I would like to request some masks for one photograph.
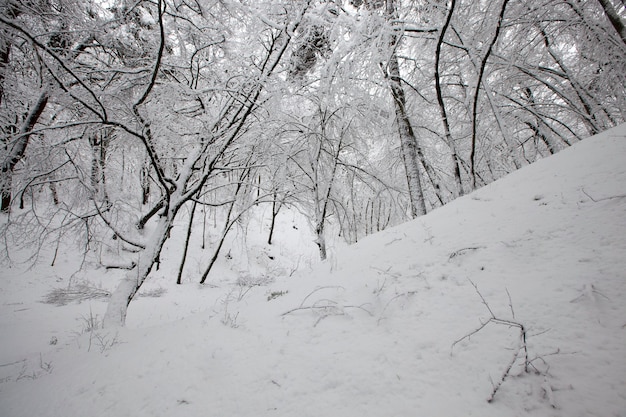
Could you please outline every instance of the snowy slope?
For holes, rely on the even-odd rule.
[[[0,309],[0,416],[497,416],[626,416],[626,126],[620,126],[541,161],[412,222],[382,232],[335,254],[329,262],[289,277],[279,277],[263,286],[248,287],[223,281],[217,287],[175,286],[171,275],[155,274],[147,285],[168,290],[162,297],[136,299],[129,310],[129,328],[118,331],[96,330],[79,334],[91,316],[102,314],[105,303],[96,301],[57,307],[37,302],[61,277],[63,268],[1,271]],[[517,359],[491,402],[487,401],[519,348],[519,327],[492,323],[464,339],[492,316],[481,295],[495,317],[525,326],[531,372],[523,372],[523,354]],[[111,280],[101,269],[82,272],[95,282]],[[298,246],[298,242],[282,242],[286,246]],[[71,256],[65,269],[71,270]]]

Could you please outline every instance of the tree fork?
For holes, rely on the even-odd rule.
[[[475,159],[477,135],[477,114],[479,98],[480,88],[485,70],[486,64],[492,52],[494,46],[498,38],[501,29],[508,0],[503,0],[496,27],[495,33],[483,58],[481,64],[477,80],[476,85],[473,103],[472,116],[472,135],[470,161],[470,169],[472,184],[472,189],[476,189],[476,180]]]

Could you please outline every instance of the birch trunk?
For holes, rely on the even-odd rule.
[[[398,45],[398,40],[396,34],[392,33],[389,43],[391,54],[389,58],[387,71],[389,79],[389,83],[394,103],[398,129],[401,145],[401,152],[407,178],[408,189],[411,206],[411,216],[414,218],[426,214],[426,210],[422,186],[420,177],[418,153],[421,153],[419,146],[406,111],[406,101],[405,94],[403,89],[396,49]],[[397,12],[394,0],[387,0],[386,11],[386,18],[390,23],[397,18]]]
[[[398,129],[401,145],[401,152],[406,172],[411,209],[411,216],[414,218],[426,214],[426,210],[419,170],[418,147],[419,146],[406,111],[406,101],[404,92],[401,82],[397,57],[394,50],[389,60],[388,67],[391,91],[393,97]]]

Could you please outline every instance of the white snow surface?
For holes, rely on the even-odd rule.
[[[79,271],[80,258],[76,249],[61,255],[53,268],[45,254],[33,269],[17,265],[0,270],[0,417],[65,416],[448,416],[626,416],[626,125],[585,140],[411,222],[383,231],[346,248],[335,241],[330,261],[316,264],[313,236],[303,237],[304,223],[295,231],[296,214],[282,212],[273,247],[261,244],[267,225],[245,231],[256,252],[248,252],[247,267],[235,268],[223,258],[208,287],[196,283],[208,252],[195,251],[183,285],[175,285],[177,261],[182,251],[183,221],[162,255],[173,266],[152,272],[142,291],[165,290],[159,297],[139,297],[131,303],[126,329],[87,329],[90,321],[99,321],[106,307],[106,299],[56,306],[40,302],[49,291],[80,279],[111,290],[124,273],[97,267],[87,260]],[[525,326],[530,370],[525,373],[521,354],[502,383],[502,376],[519,348],[520,327],[492,322],[465,339],[492,316],[481,296],[497,318]],[[271,274],[260,275],[253,267],[261,261]],[[487,401],[497,384],[501,384],[492,401]],[[297,257],[300,270],[292,274]]]

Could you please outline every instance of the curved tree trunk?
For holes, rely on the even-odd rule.
[[[485,70],[486,64],[492,52],[494,46],[499,36],[508,0],[503,0],[501,7],[500,12],[495,30],[495,33],[481,62],[476,84],[473,103],[472,116],[472,132],[471,143],[470,166],[470,172],[472,184],[472,189],[476,189],[476,177],[477,179],[475,164],[477,133],[477,119],[478,115],[477,112],[480,93],[480,88]]]
[[[120,282],[110,298],[104,318],[103,324],[107,327],[117,327],[124,326],[126,318],[128,306],[145,280],[148,276],[153,266],[157,261],[161,251],[168,237],[168,232],[172,225],[177,210],[170,208],[165,216],[160,217],[157,225],[151,235],[147,240],[148,244],[146,248],[141,254],[136,269],[129,272]]]
[[[444,132],[445,139],[452,152],[453,173],[456,186],[455,197],[464,195],[462,184],[460,169],[460,160],[455,141],[452,136],[447,113],[442,93],[440,67],[441,49],[447,29],[450,23],[455,7],[456,1],[452,0],[445,22],[441,30],[436,48],[435,59],[435,86]]]

